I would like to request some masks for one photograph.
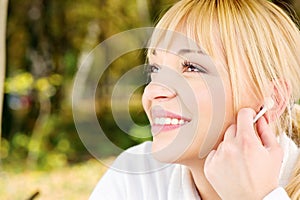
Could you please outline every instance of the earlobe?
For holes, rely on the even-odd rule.
[[[291,95],[291,90],[290,86],[286,81],[280,80],[279,81],[277,80],[276,82],[272,82],[272,93],[271,97],[274,102],[274,104],[273,108],[269,110],[266,114],[266,118],[268,123],[275,121],[278,118],[282,115],[289,103],[289,102]]]

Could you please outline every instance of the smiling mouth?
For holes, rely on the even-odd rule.
[[[154,121],[153,125],[162,125],[160,126],[169,125],[185,125],[183,124],[190,122],[183,119],[177,118],[162,117],[158,117],[154,119]]]
[[[154,135],[159,133],[161,132],[173,130],[185,125],[191,121],[191,119],[189,119],[171,112],[163,110],[153,110],[151,111],[152,115],[152,119],[151,130]]]

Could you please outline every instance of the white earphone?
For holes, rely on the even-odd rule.
[[[274,105],[274,102],[272,98],[270,97],[265,99],[263,107],[257,114],[254,118],[253,121],[253,123],[256,123],[258,119],[264,115],[267,111],[267,110],[271,109]]]

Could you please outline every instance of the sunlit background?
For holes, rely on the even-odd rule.
[[[72,93],[74,77],[82,60],[96,45],[117,33],[138,27],[153,26],[160,16],[175,0],[78,0],[0,0],[3,2],[8,1],[6,28],[6,59],[3,109],[0,154],[1,161],[0,170],[0,199],[87,199],[93,188],[102,175],[106,168],[92,157],[81,142],[76,131],[72,115]],[[96,105],[100,125],[109,133],[108,137],[116,144],[124,149],[144,141],[145,140],[129,137],[121,131],[115,123],[111,114],[110,101],[112,89],[120,77],[131,68],[145,63],[145,52],[137,51],[122,56],[113,63],[101,78],[98,85]],[[148,123],[140,102],[140,98],[143,88],[136,91],[131,99],[130,110],[132,117],[137,124],[145,125]],[[104,153],[103,159],[112,160],[115,155],[100,141],[99,145]],[[279,2],[284,2],[300,13],[300,0],[287,0]],[[5,13],[6,7],[0,7],[0,13]]]

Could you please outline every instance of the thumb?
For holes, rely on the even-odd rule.
[[[268,148],[275,147],[273,146],[278,146],[278,141],[277,143],[276,137],[272,130],[269,126],[267,122],[266,121],[265,117],[261,117],[258,121],[256,125],[257,127],[257,131],[259,136],[261,140],[263,145]]]

